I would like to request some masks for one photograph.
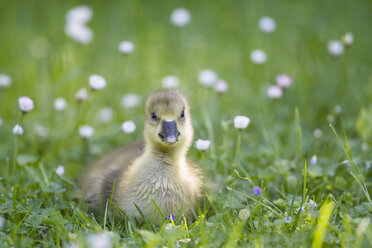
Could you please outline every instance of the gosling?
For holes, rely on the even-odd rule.
[[[106,200],[111,199],[131,220],[143,221],[142,215],[153,224],[160,225],[164,220],[164,216],[182,214],[188,218],[192,217],[192,209],[202,197],[203,181],[202,173],[198,166],[189,161],[186,157],[187,152],[192,143],[193,137],[193,130],[189,105],[185,97],[177,91],[166,90],[154,93],[148,99],[145,107],[144,140],[139,140],[118,149],[103,157],[95,163],[82,181],[82,185],[89,206],[98,211],[106,206]]]

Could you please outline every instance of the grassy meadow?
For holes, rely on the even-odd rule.
[[[0,87],[0,247],[310,247],[372,247],[372,172],[369,168],[372,161],[372,57],[369,51],[372,39],[372,2],[368,0],[349,1],[345,0],[284,1],[263,0],[165,1],[89,1],[3,0],[0,4],[0,73],[11,76],[11,85]],[[162,79],[170,74],[179,78],[178,89],[186,95],[190,103],[196,139],[211,140],[211,146],[204,153],[191,146],[188,157],[203,167],[207,176],[223,186],[221,192],[206,195],[207,203],[194,211],[195,220],[187,220],[178,215],[174,221],[166,220],[159,228],[147,222],[139,225],[124,218],[113,218],[103,210],[100,216],[91,215],[80,193],[77,181],[93,161],[110,150],[142,137],[144,102],[149,93],[162,89]],[[94,13],[86,25],[93,34],[92,41],[84,43],[78,42],[66,34],[66,14],[73,7],[88,5]],[[205,69],[214,70],[229,86],[225,93],[217,93],[214,88],[201,85],[198,74]],[[293,82],[277,99],[268,93],[268,88],[277,84],[276,75],[287,74]],[[173,25],[169,17],[176,8],[186,8],[191,16],[190,23],[181,27]],[[339,55],[329,52],[330,40],[340,41],[347,32],[353,33],[354,43],[344,45],[338,43]],[[103,76],[108,84],[104,89],[91,91],[88,78],[95,74]],[[34,102],[34,109],[24,115],[19,108],[17,99],[28,95]],[[274,32],[262,32],[258,21],[265,15],[274,19],[276,26]],[[234,118],[237,114],[249,117],[251,121],[245,130],[234,129]],[[123,107],[122,97],[133,93],[140,97],[139,105],[131,108]],[[258,64],[252,61],[251,52],[257,48],[266,53],[266,63]],[[119,53],[118,44],[124,40],[133,42],[134,50],[127,54]],[[91,138],[80,138],[79,129],[83,124],[95,128]],[[133,133],[122,132],[121,124],[130,119],[137,125]],[[87,88],[89,98],[82,102],[75,101],[75,93],[82,88]],[[54,105],[56,98],[65,98],[67,106],[58,112]],[[24,131],[22,135],[13,135],[13,127],[19,123]],[[125,214],[118,210],[118,216]]]

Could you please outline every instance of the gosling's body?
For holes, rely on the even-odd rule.
[[[146,104],[145,115],[144,141],[138,141],[118,149],[105,156],[94,165],[83,181],[83,188],[86,192],[89,205],[98,210],[106,205],[106,200],[113,196],[113,200],[130,218],[142,221],[141,215],[137,209],[136,205],[150,222],[159,225],[163,220],[152,201],[154,201],[164,216],[183,214],[187,217],[191,217],[191,209],[202,195],[202,175],[198,167],[187,160],[186,153],[192,142],[193,132],[187,101],[181,94],[175,91],[161,91],[150,96]],[[115,189],[112,195],[112,188]]]

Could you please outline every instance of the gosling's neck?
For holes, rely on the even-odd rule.
[[[189,147],[177,146],[168,148],[152,146],[146,143],[145,147],[144,158],[151,160],[155,160],[160,161],[165,164],[168,165],[175,167],[175,168],[186,164],[186,155],[188,148]]]

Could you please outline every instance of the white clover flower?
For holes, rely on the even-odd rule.
[[[217,73],[213,70],[208,69],[206,70],[202,70],[199,74],[198,78],[201,85],[208,87],[210,87],[214,85],[217,79]]]
[[[342,42],[340,41],[333,40],[333,41],[328,42],[328,50],[331,55],[335,56],[339,56],[343,54],[344,50],[344,46]]]
[[[274,20],[270,17],[264,16],[266,17],[262,17],[259,21],[259,26],[260,30],[264,32],[269,33],[274,31],[276,27],[276,24]]]
[[[99,113],[99,117],[101,121],[101,122],[106,123],[110,122],[112,120],[114,112],[112,108],[110,107],[106,107],[102,109]]]
[[[242,130],[247,128],[250,122],[250,118],[249,118],[245,116],[235,116],[234,119],[234,127],[237,129]]]
[[[10,76],[5,74],[0,74],[0,88],[5,88],[9,87],[12,83],[12,80]]]
[[[34,108],[34,104],[32,99],[30,97],[26,96],[21,96],[23,97],[19,97],[18,100],[20,110],[24,113],[26,113],[30,111]]]
[[[88,98],[88,93],[86,89],[84,88],[80,89],[80,90],[76,92],[75,97],[76,101],[81,102],[86,101]]]
[[[34,128],[34,131],[36,135],[42,138],[47,138],[49,135],[49,129],[46,127],[42,125],[38,124],[36,124]]]
[[[269,86],[267,90],[267,95],[270,97],[268,98],[276,99],[281,98],[283,94],[283,91],[281,87],[277,86],[273,85],[275,86]]]
[[[24,132],[22,127],[18,124],[16,124],[13,129],[13,134],[15,135],[19,135],[19,136],[23,135],[23,131]]]
[[[198,139],[197,141],[196,139],[195,146],[199,151],[205,151],[209,149],[211,143],[210,140],[206,140]]]
[[[123,107],[129,109],[137,107],[140,104],[141,100],[139,96],[139,95],[131,93],[131,94],[124,95],[122,98],[121,103]]]
[[[91,137],[94,133],[94,128],[88,125],[84,125],[79,127],[79,134],[82,138],[87,139]]]
[[[250,210],[246,208],[244,208],[240,210],[238,216],[241,220],[245,221],[249,218],[250,214]]]
[[[53,105],[55,110],[58,111],[64,111],[66,109],[67,105],[67,103],[65,99],[63,98],[57,98],[54,102],[54,104]]]
[[[257,50],[253,50],[250,55],[251,61],[255,64],[264,64],[266,62],[267,58],[266,54],[263,50],[255,49]]]
[[[174,26],[183,27],[189,24],[191,20],[191,16],[188,10],[187,10],[183,8],[178,8],[173,11],[170,17],[170,20],[171,22]]]
[[[97,234],[90,234],[87,238],[88,247],[91,248],[111,248],[112,246],[111,241],[113,236],[107,233],[99,233]]]
[[[347,32],[344,36],[343,34],[342,41],[345,46],[351,46],[353,44],[354,38],[353,34],[349,32]]]
[[[101,90],[101,89],[105,88],[106,84],[106,80],[101,76],[97,75],[91,75],[89,78],[89,83],[92,89],[95,90]]]
[[[124,54],[129,54],[133,52],[135,48],[134,45],[134,43],[130,41],[122,41],[121,43],[120,41],[118,48],[119,48],[119,52],[123,53]]]
[[[92,30],[88,27],[84,25],[77,23],[67,23],[65,27],[65,33],[71,38],[77,42],[81,43],[82,44],[86,44],[90,43],[93,39],[93,34]]]
[[[227,82],[221,79],[219,79],[216,83],[214,89],[215,87],[215,91],[218,93],[224,93],[228,90],[228,86]]]
[[[4,229],[3,228],[5,224],[5,219],[1,214],[0,219],[0,229]]]
[[[87,6],[78,6],[68,11],[66,15],[66,22],[68,23],[72,23],[85,24],[91,20],[93,13],[91,7]]]
[[[289,76],[285,74],[281,74],[276,76],[276,81],[278,85],[279,86],[283,88],[285,88],[289,87],[292,83],[292,78]]]
[[[122,125],[121,127],[123,132],[128,133],[132,133],[136,130],[136,126],[134,122],[132,121],[125,121]]]
[[[177,76],[171,75],[169,76],[167,76],[162,79],[162,84],[163,88],[170,89],[174,89],[178,87],[179,83],[179,78]]]
[[[63,175],[65,171],[64,166],[61,165],[57,167],[55,171],[57,175],[62,176]]]
[[[322,131],[318,128],[316,129],[315,129],[313,133],[316,138],[320,138],[322,135]]]

